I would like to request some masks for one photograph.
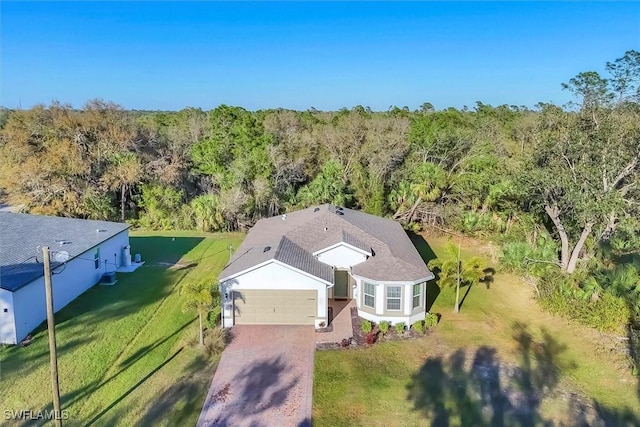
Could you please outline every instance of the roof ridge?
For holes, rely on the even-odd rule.
[[[320,261],[309,252],[285,236],[282,236],[275,253],[273,259],[284,263],[292,267],[296,268],[328,282],[332,282],[333,267]]]
[[[277,259],[278,255],[282,252],[284,246],[288,243],[292,244],[295,246],[300,247],[297,245],[290,239],[285,235],[282,235],[279,241],[274,254],[273,258]]]
[[[376,269],[370,261],[367,266],[373,276],[407,277],[416,275],[416,271],[424,271],[427,275],[429,271],[403,228],[397,221],[349,208],[344,208],[326,203],[262,220],[255,225],[241,245],[241,248],[272,246],[271,252],[260,251],[247,256],[245,260],[232,266],[226,266],[220,277],[238,273],[256,263],[263,262],[268,258],[275,258],[282,262],[289,262],[315,272],[324,272],[327,268],[312,254],[334,244],[341,243],[374,255],[375,249],[375,259],[382,261],[388,258],[391,264],[387,263]],[[417,269],[412,273],[406,268],[411,266]],[[395,263],[398,267],[388,268]],[[404,262],[393,262],[400,259]]]

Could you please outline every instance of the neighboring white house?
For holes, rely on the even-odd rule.
[[[0,212],[0,343],[17,344],[46,319],[44,279],[41,246],[50,246],[53,272],[52,282],[54,310],[58,311],[85,291],[100,281],[103,273],[114,271],[123,263],[123,249],[129,246],[128,225],[120,223],[14,213]]]
[[[328,299],[354,299],[360,316],[376,322],[387,320],[393,323],[403,322],[410,324],[425,317],[426,311],[426,282],[434,278],[400,224],[392,220],[328,204],[258,221],[219,276],[221,293],[223,297],[223,326],[229,327],[235,324],[307,324],[322,327],[328,324]]]

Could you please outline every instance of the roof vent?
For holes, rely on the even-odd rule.
[[[265,253],[271,250],[271,246],[266,246],[263,251],[263,253]]]
[[[314,211],[312,212],[317,212],[321,209],[318,207],[314,208]]]
[[[96,233],[103,233],[108,231],[105,229],[96,229]]]
[[[283,214],[282,216],[282,220],[286,220],[286,214]]]
[[[324,229],[325,232],[329,229],[325,226]]]
[[[334,213],[341,216],[345,215],[344,214],[344,212],[343,212],[339,210]]]
[[[71,244],[72,244],[72,241],[67,240],[63,239],[59,239],[61,240],[55,240],[55,242],[62,246],[62,245]]]
[[[339,206],[336,206],[336,210],[341,211],[343,211],[343,207]]]

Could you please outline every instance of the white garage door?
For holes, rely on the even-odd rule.
[[[234,297],[236,309],[235,316],[235,323],[238,324],[313,325],[317,311],[317,290],[242,290],[234,292]]]

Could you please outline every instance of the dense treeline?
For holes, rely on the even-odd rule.
[[[412,228],[435,227],[494,237],[503,245],[503,263],[534,278],[539,294],[552,309],[568,312],[598,327],[611,330],[640,309],[640,263],[633,255],[640,245],[638,173],[640,169],[640,52],[630,51],[607,66],[607,79],[594,72],[581,73],[562,86],[576,94],[576,104],[565,108],[550,104],[538,104],[535,109],[506,105],[495,107],[478,102],[474,108],[436,110],[427,102],[417,111],[395,107],[381,113],[360,106],[335,112],[274,110],[252,112],[224,105],[207,112],[192,107],[176,112],[128,112],[110,102],[90,101],[81,110],[57,103],[21,110],[0,112],[0,188],[5,201],[30,212],[89,218],[129,221],[144,228],[195,228],[208,231],[248,229],[258,218],[320,203],[329,202],[395,218]]]

